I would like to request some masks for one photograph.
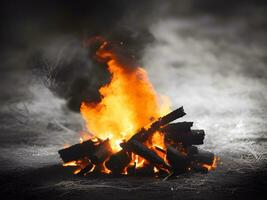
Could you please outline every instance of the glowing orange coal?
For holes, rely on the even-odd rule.
[[[81,113],[86,123],[88,130],[96,136],[101,139],[109,138],[113,151],[116,152],[121,149],[119,145],[123,140],[127,140],[140,128],[149,124],[161,116],[167,114],[170,110],[170,105],[167,99],[157,94],[149,80],[146,71],[142,68],[138,66],[135,66],[133,60],[125,58],[118,53],[119,45],[104,41],[96,53],[97,59],[105,62],[111,75],[111,82],[101,87],[99,91],[102,100],[98,103],[89,103],[83,102],[81,106]],[[162,137],[158,135],[152,139],[158,145],[162,144]]]
[[[217,167],[217,164],[220,159],[219,157],[215,156],[211,165],[205,164],[201,165],[204,167],[209,171],[210,171],[214,169]]]

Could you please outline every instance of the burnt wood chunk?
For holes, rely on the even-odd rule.
[[[105,166],[114,174],[121,174],[125,168],[127,166],[128,166],[131,160],[129,153],[124,150],[122,150],[110,156],[110,158],[105,162]]]
[[[89,172],[90,172],[90,169],[91,171],[94,165],[93,164],[89,162],[82,170],[81,168],[81,171],[77,173],[77,175],[81,175],[82,176]]]
[[[136,168],[136,164],[132,165],[131,165],[127,167],[127,175],[133,176],[134,175],[135,175]]]
[[[142,157],[148,161],[150,162],[150,164],[160,167],[167,168],[165,169],[170,169],[170,166],[165,163],[165,161],[152,150],[150,149],[140,142],[136,140],[131,140],[130,142],[124,143],[121,144],[122,148],[126,150],[134,153]]]
[[[160,147],[158,146],[154,146],[155,149],[160,152],[166,154],[166,151]]]
[[[105,140],[97,146],[97,148],[93,154],[89,157],[92,163],[96,165],[102,163],[112,154],[112,150],[110,144],[109,139],[107,139]]]
[[[166,115],[161,118],[160,118],[159,122],[160,120],[160,126],[164,126],[173,121],[179,118],[184,116],[185,115],[187,114],[184,111],[183,107],[181,107],[177,109]]]
[[[95,150],[96,148],[95,142],[91,141],[93,140],[89,140],[82,143],[73,145],[73,146],[63,149],[59,150],[58,152],[63,161],[64,162],[66,163],[72,161],[81,159],[85,157],[90,157]]]
[[[183,107],[181,107],[164,116],[158,119],[158,120],[151,124],[150,128],[147,129],[143,128],[142,128],[129,139],[129,141],[133,140],[137,140],[141,142],[145,142],[147,140],[152,136],[154,132],[160,129],[160,127],[162,127],[175,120],[187,114],[184,111]]]
[[[190,144],[200,145],[204,143],[205,134],[204,130],[191,130],[190,134],[191,133],[192,134],[191,138],[191,142],[189,142],[190,140],[187,142]]]
[[[205,134],[204,130],[199,130],[181,131],[177,131],[171,127],[171,129],[168,124],[167,126],[161,129],[165,136],[165,140],[169,140],[177,143],[181,143],[185,146],[195,145],[199,145],[203,144],[204,138],[205,138]]]
[[[191,167],[193,171],[203,173],[208,173],[208,169],[205,167],[201,165],[197,164],[193,164]]]
[[[179,152],[178,150],[171,146],[168,146],[167,149],[167,155],[166,153],[167,159],[172,168],[175,173],[176,174],[180,174],[186,172],[190,162],[187,156]]]
[[[133,175],[138,176],[153,176],[154,174],[154,166],[150,164],[146,164],[143,166],[135,169],[135,174]]]
[[[186,146],[186,151],[188,156],[191,157],[196,154],[198,153],[198,148],[195,146],[188,146],[187,148]]]
[[[145,164],[144,166],[136,168],[136,165],[132,165],[127,168],[127,175],[134,176],[153,176],[154,174],[154,166],[150,164]]]
[[[198,163],[206,164],[211,165],[212,165],[213,161],[215,158],[214,154],[211,152],[204,150],[199,149],[196,155],[195,153],[192,157],[192,160]]]
[[[192,126],[193,126],[193,122],[177,122],[179,123],[174,123],[168,124],[168,125],[164,127],[164,131],[165,130],[169,132],[186,132],[190,131]]]
[[[163,169],[158,169],[158,171],[154,174],[158,177],[159,177],[163,178],[169,175],[170,173]]]

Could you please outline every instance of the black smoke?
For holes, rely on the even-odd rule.
[[[81,101],[94,102],[99,101],[100,97],[98,91],[101,86],[109,82],[110,76],[104,64],[96,62],[94,56],[97,46],[84,46],[82,42],[98,35],[114,42],[123,44],[123,49],[138,60],[139,59],[146,44],[153,41],[153,36],[151,35],[143,22],[136,21],[135,15],[141,10],[131,10],[136,7],[132,1],[130,6],[123,1],[109,1],[81,1],[77,2],[67,1],[63,3],[58,1],[48,2],[28,2],[12,1],[4,4],[4,27],[5,31],[3,36],[4,40],[3,46],[5,50],[3,55],[5,62],[4,64],[8,70],[13,68],[28,69],[32,70],[35,75],[43,80],[44,84],[55,94],[65,99],[69,108],[74,111],[79,111]],[[145,13],[139,13],[143,15],[145,19]],[[141,8],[142,4],[137,7]]]
[[[100,97],[98,91],[101,86],[109,82],[110,76],[104,64],[96,62],[93,57],[97,47],[90,47],[82,45],[84,40],[97,36],[101,36],[116,43],[123,43],[123,50],[129,55],[133,55],[137,63],[141,64],[144,49],[155,40],[150,30],[150,26],[167,17],[178,18],[207,15],[212,16],[221,23],[228,23],[228,21],[242,16],[249,16],[251,13],[260,11],[266,8],[266,2],[258,0],[257,1],[241,0],[231,2],[206,0],[200,1],[195,0],[183,1],[161,1],[157,0],[139,1],[106,0],[102,1],[93,0],[91,1],[7,1],[2,4],[2,37],[3,41],[1,45],[3,49],[1,57],[2,62],[1,69],[5,82],[10,80],[10,74],[14,75],[13,71],[22,70],[30,70],[35,75],[44,81],[45,85],[55,94],[60,97],[65,99],[69,108],[74,111],[79,111],[81,101],[94,102],[99,101]],[[250,22],[255,30],[260,29],[266,29],[266,21],[260,20]],[[15,78],[20,79],[17,75]]]

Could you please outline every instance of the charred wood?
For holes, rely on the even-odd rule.
[[[215,157],[213,153],[205,150],[198,149],[198,151],[196,155],[195,153],[192,157],[192,160],[197,163],[208,164],[208,165],[212,165],[213,161],[214,161]]]
[[[168,146],[167,149],[167,159],[172,168],[175,173],[176,174],[180,174],[186,172],[188,167],[190,163],[190,162],[188,158],[185,154],[183,154],[173,147],[172,146]]]
[[[109,139],[107,139],[101,143],[97,146],[97,148],[93,154],[89,157],[92,163],[96,165],[102,163],[112,154],[112,150],[109,142]]]
[[[154,174],[154,166],[150,164],[147,164],[143,166],[135,169],[135,174],[133,175],[138,176],[153,176]]]
[[[155,126],[159,127],[164,126],[173,121],[179,118],[184,116],[185,115],[187,114],[184,111],[183,107],[181,107],[177,109],[166,115],[159,119],[159,122],[156,122],[152,124],[152,127]],[[159,125],[154,125],[157,123],[159,123]]]
[[[147,139],[151,137],[154,132],[160,129],[160,127],[162,127],[175,120],[187,114],[184,111],[183,107],[181,107],[164,116],[158,119],[158,120],[151,124],[150,128],[147,129],[143,128],[131,137],[129,141],[133,140],[137,140],[141,142],[143,142],[147,140]]]
[[[129,153],[124,150],[122,150],[110,156],[110,158],[105,162],[105,166],[114,174],[121,174],[125,168],[130,162],[131,161],[131,157],[130,157]]]
[[[208,173],[208,169],[205,167],[199,164],[196,164],[196,163],[191,166],[191,167],[193,171],[203,173]]]
[[[155,173],[156,176],[159,177],[163,178],[169,175],[170,173],[167,171],[163,169],[158,169],[158,172]]]
[[[167,126],[161,129],[161,130],[165,135],[165,140],[168,141],[168,140],[174,142],[178,143],[182,143],[185,146],[195,145],[199,145],[203,144],[204,139],[205,135],[204,130],[192,130],[184,132],[181,132],[177,131],[168,125]]]
[[[127,167],[127,175],[134,176],[135,174],[136,168],[136,164],[132,165],[131,165]]]
[[[154,151],[150,149],[140,142],[136,140],[131,140],[130,142],[124,143],[121,144],[122,148],[126,150],[127,151],[132,152],[142,157],[148,161],[153,165],[161,167],[168,169],[170,169],[170,166],[167,164],[165,162],[162,158],[157,155]]]
[[[166,151],[160,147],[158,146],[154,146],[155,149],[160,152],[166,154]]]
[[[87,163],[89,164],[82,169],[81,170],[81,171],[77,173],[77,175],[81,175],[82,176],[89,172],[90,172],[90,169],[91,171],[94,166],[92,163]]]
[[[193,126],[193,122],[179,122],[177,123],[173,123],[169,124],[163,128],[165,128],[165,130],[167,130],[169,132],[186,132],[190,131],[192,126]]]
[[[63,161],[64,162],[66,163],[72,161],[81,159],[85,157],[89,157],[92,155],[96,148],[96,143],[91,140],[89,140],[82,143],[73,145],[73,146],[63,149],[59,150],[58,152]]]
[[[189,146],[185,148],[187,149],[186,150],[188,157],[190,157],[191,159],[192,156],[198,153],[198,148],[195,146]]]

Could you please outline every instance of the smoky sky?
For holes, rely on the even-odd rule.
[[[216,1],[209,0],[167,1],[152,0],[144,1],[129,1],[115,0],[97,1],[92,1],[3,1],[1,8],[2,21],[1,66],[1,89],[4,95],[0,98],[6,100],[15,93],[25,93],[27,86],[34,83],[35,78],[39,79],[56,95],[66,100],[66,104],[72,111],[79,111],[81,101],[95,102],[100,100],[98,89],[110,81],[110,76],[104,64],[96,62],[93,58],[97,45],[92,47],[84,47],[83,40],[97,36],[101,36],[118,43],[123,42],[122,49],[130,55],[134,55],[137,63],[143,64],[143,57],[147,48],[157,42],[152,26],[167,18],[178,19],[188,19],[206,16],[214,20],[214,25],[219,24],[218,28],[228,28],[230,23],[236,26],[243,25],[242,31],[237,33],[237,37],[244,43],[256,43],[262,46],[266,45],[265,35],[267,28],[266,16],[265,12],[267,5],[264,1],[257,1],[241,0],[226,2],[222,0]],[[253,75],[252,67],[245,67],[242,73]],[[210,40],[217,40],[218,35],[210,35]],[[199,37],[207,37],[201,32],[195,34]],[[187,35],[190,30],[186,29],[181,34]],[[254,76],[261,76],[263,73],[259,73]],[[262,57],[267,63],[267,58]],[[222,71],[227,70],[222,67]]]

